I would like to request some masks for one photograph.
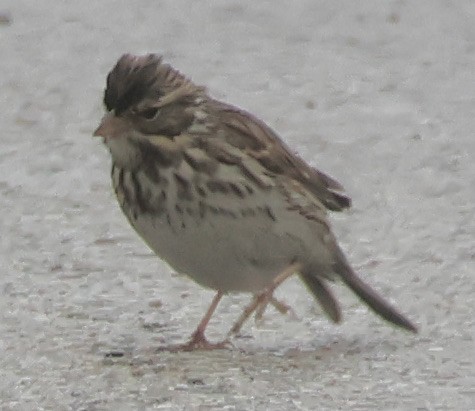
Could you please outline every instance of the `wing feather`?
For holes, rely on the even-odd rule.
[[[267,170],[279,176],[285,176],[298,182],[311,193],[328,209],[334,211],[340,211],[351,206],[351,199],[343,191],[342,185],[330,176],[310,166],[289,148],[275,132],[263,122],[252,115],[235,107],[219,102],[214,102],[219,112],[219,119],[226,129],[225,138],[227,143],[246,152],[253,157]]]

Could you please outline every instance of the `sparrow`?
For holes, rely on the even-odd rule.
[[[269,302],[279,307],[279,302],[273,298],[273,291],[290,276],[298,275],[332,321],[338,323],[342,320],[341,308],[329,284],[337,281],[347,286],[380,317],[408,331],[417,332],[417,327],[357,275],[337,242],[328,219],[328,211],[338,212],[351,207],[351,200],[344,192],[342,185],[326,174],[312,167],[290,149],[270,127],[250,113],[211,97],[204,87],[197,85],[155,54],[139,56],[124,54],[108,74],[104,97],[105,114],[94,134],[103,138],[112,158],[112,183],[119,205],[133,228],[157,256],[178,272],[186,275],[202,286],[217,291],[210,306],[188,342],[179,347],[184,350],[222,348],[226,343],[210,343],[205,336],[205,328],[224,294],[234,292],[252,293],[253,299],[231,329],[230,333],[238,332],[245,320],[256,310],[260,315]]]

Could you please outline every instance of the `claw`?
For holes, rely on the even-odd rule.
[[[217,343],[212,343],[207,340],[203,332],[196,330],[192,335],[190,339],[187,343],[179,344],[168,346],[158,348],[158,351],[181,352],[186,352],[200,350],[230,349],[233,348],[233,344],[227,339]]]

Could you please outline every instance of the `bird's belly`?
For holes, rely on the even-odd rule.
[[[155,183],[143,173],[132,174],[115,167],[112,174],[115,189],[119,203],[132,226],[155,253],[175,270],[190,277],[201,285],[226,292],[231,291],[259,292],[268,286],[274,278],[294,262],[319,266],[321,261],[328,261],[327,248],[319,234],[321,229],[299,212],[289,209],[288,204],[279,191],[271,188],[265,189],[246,183],[250,188],[244,193],[242,180],[233,181],[235,186],[241,185],[241,189],[222,193],[211,188],[203,193],[196,187],[205,185],[188,176],[188,183],[177,183],[172,174],[178,172],[185,174],[183,169],[162,171],[160,179]],[[219,177],[225,181],[230,178],[225,167]],[[192,190],[186,191],[187,186],[193,186]]]
[[[277,275],[290,265],[298,252],[298,241],[284,234],[274,232],[272,224],[258,215],[247,217],[236,218],[226,214],[215,213],[197,220],[191,216],[181,215],[179,221],[174,221],[169,217],[157,218],[150,215],[144,215],[131,222],[135,229],[155,253],[179,273],[186,274],[201,285],[226,292],[232,291],[257,292],[268,286]]]

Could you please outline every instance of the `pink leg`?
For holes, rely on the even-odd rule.
[[[207,326],[223,295],[222,291],[218,291],[214,297],[206,313],[193,333],[190,339],[187,343],[164,348],[160,350],[172,351],[174,352],[181,351],[208,350],[229,348],[229,343],[225,341],[218,343],[210,343],[206,338],[204,334]]]
[[[269,299],[268,303],[272,305],[280,313],[284,315],[291,311],[293,312],[292,308],[287,304],[283,302],[278,300],[274,297],[273,296]],[[261,320],[264,313],[267,307],[267,305],[262,304],[256,309],[255,314],[255,320],[257,321]]]
[[[254,311],[258,310],[256,315],[261,316],[269,302],[274,304],[274,300],[277,302],[273,297],[273,293],[277,287],[281,285],[285,280],[299,271],[301,267],[300,263],[294,263],[288,267],[274,279],[273,283],[263,292],[256,295],[250,304],[246,307],[241,315],[228,333],[228,337],[239,332],[246,321],[250,317]],[[280,302],[277,306],[281,306]]]

